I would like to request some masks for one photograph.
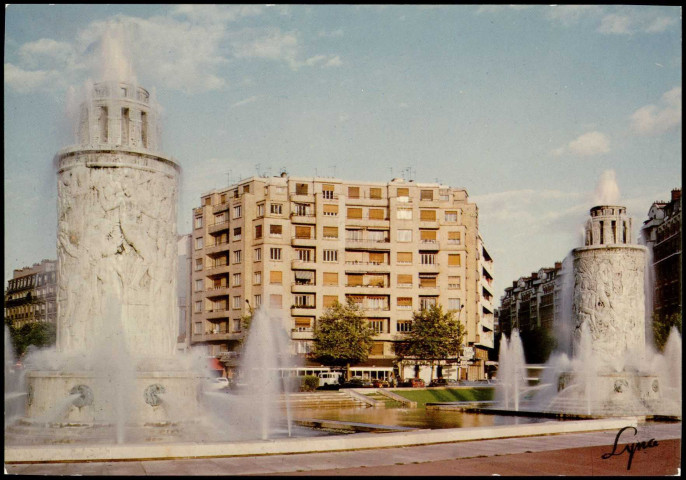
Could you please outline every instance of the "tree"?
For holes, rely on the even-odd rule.
[[[681,313],[678,312],[667,315],[653,315],[653,331],[654,343],[659,351],[663,350],[671,330],[674,325],[680,334],[682,330],[682,322]]]
[[[9,324],[9,328],[12,344],[17,358],[22,357],[30,345],[40,348],[54,345],[56,341],[56,328],[55,324],[46,322],[31,322],[17,328]]]
[[[549,328],[539,327],[529,330],[520,331],[520,337],[522,341],[526,362],[530,364],[541,364],[545,363],[556,346],[556,341]]]
[[[345,305],[337,302],[326,310],[316,323],[313,336],[314,342],[313,356],[322,363],[329,365],[346,366],[346,378],[349,378],[349,368],[351,363],[357,363],[365,361],[368,357],[373,343],[374,330],[363,317],[361,309],[349,298]]]
[[[458,356],[464,333],[464,328],[452,311],[444,313],[441,305],[434,305],[429,308],[413,313],[412,329],[408,334],[406,341],[401,343],[396,351],[399,356],[412,358],[422,362],[428,362],[431,367],[431,380],[433,380],[434,368],[436,361]]]

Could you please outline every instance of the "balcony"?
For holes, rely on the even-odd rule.
[[[314,331],[310,328],[305,329],[291,329],[291,340],[312,340]]]
[[[389,226],[389,217],[381,218],[371,218],[368,216],[364,216],[361,218],[346,218],[345,224],[349,226],[361,226],[374,228],[375,227],[379,227],[381,228]]]
[[[227,202],[223,202],[212,207],[212,213],[215,214],[225,211],[228,211],[229,207],[229,203]]]
[[[229,229],[229,220],[209,225],[208,226],[208,231],[210,234]]]
[[[317,286],[314,283],[308,284],[297,283],[293,282],[291,285],[291,292],[294,293],[312,293],[313,289]]]
[[[229,247],[230,243],[228,242],[220,242],[213,245],[208,245],[205,249],[205,253],[209,255],[222,252],[229,251]]]
[[[379,295],[387,293],[383,290],[390,287],[387,285],[378,286],[374,285],[345,285],[346,293],[352,295]]]
[[[312,247],[316,246],[317,242],[315,238],[313,237],[308,238],[302,237],[292,237],[291,241],[291,245],[295,247]]]
[[[366,272],[373,273],[380,272],[385,273],[389,271],[390,266],[385,263],[372,262],[356,261],[345,261],[345,271],[358,273],[359,272]]]
[[[230,310],[227,308],[217,308],[215,309],[206,311],[205,314],[205,318],[208,320],[224,318],[228,318]]]
[[[213,287],[209,288],[204,292],[204,296],[209,298],[210,297],[224,296],[228,296],[230,292],[228,286],[222,286],[220,287]]]
[[[207,275],[213,275],[224,274],[229,273],[230,265],[228,264],[222,264],[218,265],[215,265],[207,267],[205,269]]]
[[[437,261],[436,263],[430,264],[420,264],[416,265],[416,268],[418,272],[423,273],[438,273],[440,264]]]
[[[293,305],[290,310],[292,316],[312,316],[316,307],[313,304],[312,306],[308,305]]]
[[[357,206],[387,206],[389,202],[389,198],[371,198],[367,195],[361,195],[357,197],[346,197],[346,205]]]
[[[210,332],[203,334],[193,334],[191,338],[192,343],[193,342],[224,341],[236,341],[241,340],[245,335],[241,332],[222,332],[214,333]]]
[[[440,243],[436,240],[420,240],[419,243],[418,248],[421,250],[427,250],[438,251],[440,248]]]
[[[314,261],[303,261],[305,260],[293,259],[295,260],[291,260],[291,268],[294,269],[309,269],[313,270],[316,269],[317,265]]]
[[[292,202],[299,203],[315,203],[315,195],[311,193],[294,192],[290,192],[289,198]]]
[[[291,223],[308,224],[312,224],[312,225],[316,224],[316,215],[311,213],[299,214],[295,212],[291,212]]]
[[[345,248],[353,249],[376,250],[390,250],[390,240],[386,239],[382,240],[357,239],[345,238]]]

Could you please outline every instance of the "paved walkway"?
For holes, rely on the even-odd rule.
[[[321,475],[597,475],[672,475],[679,473],[681,464],[681,423],[648,423],[639,425],[637,435],[631,430],[623,431],[617,451],[622,453],[603,460],[602,455],[612,452],[618,431],[608,431],[448,443],[444,444],[325,453],[169,460],[73,463],[13,464],[5,466],[7,473],[26,475]],[[657,439],[657,446],[636,451],[632,460],[631,469],[627,470],[629,455],[622,446],[629,442],[646,442],[646,447],[650,439]]]

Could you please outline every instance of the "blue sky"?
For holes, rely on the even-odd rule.
[[[259,173],[277,175],[282,167],[297,176],[334,176],[352,180],[386,181],[399,176],[465,188],[479,208],[480,231],[495,263],[497,297],[516,278],[555,264],[582,241],[580,231],[590,208],[604,199],[626,205],[638,231],[653,200],[668,199],[672,188],[681,187],[681,10],[677,7],[635,6],[454,6],[256,5],[10,5],[6,7],[4,85],[5,113],[5,278],[11,278],[12,270],[56,255],[56,180],[51,161],[56,151],[74,142],[68,113],[85,82],[99,80],[103,73],[98,45],[106,31],[120,42],[136,81],[153,92],[163,109],[163,150],[183,166],[178,233],[190,232],[191,213],[202,193]]]

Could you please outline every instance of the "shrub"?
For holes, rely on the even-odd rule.
[[[312,375],[307,375],[302,378],[301,391],[314,391],[319,385],[319,377]]]

